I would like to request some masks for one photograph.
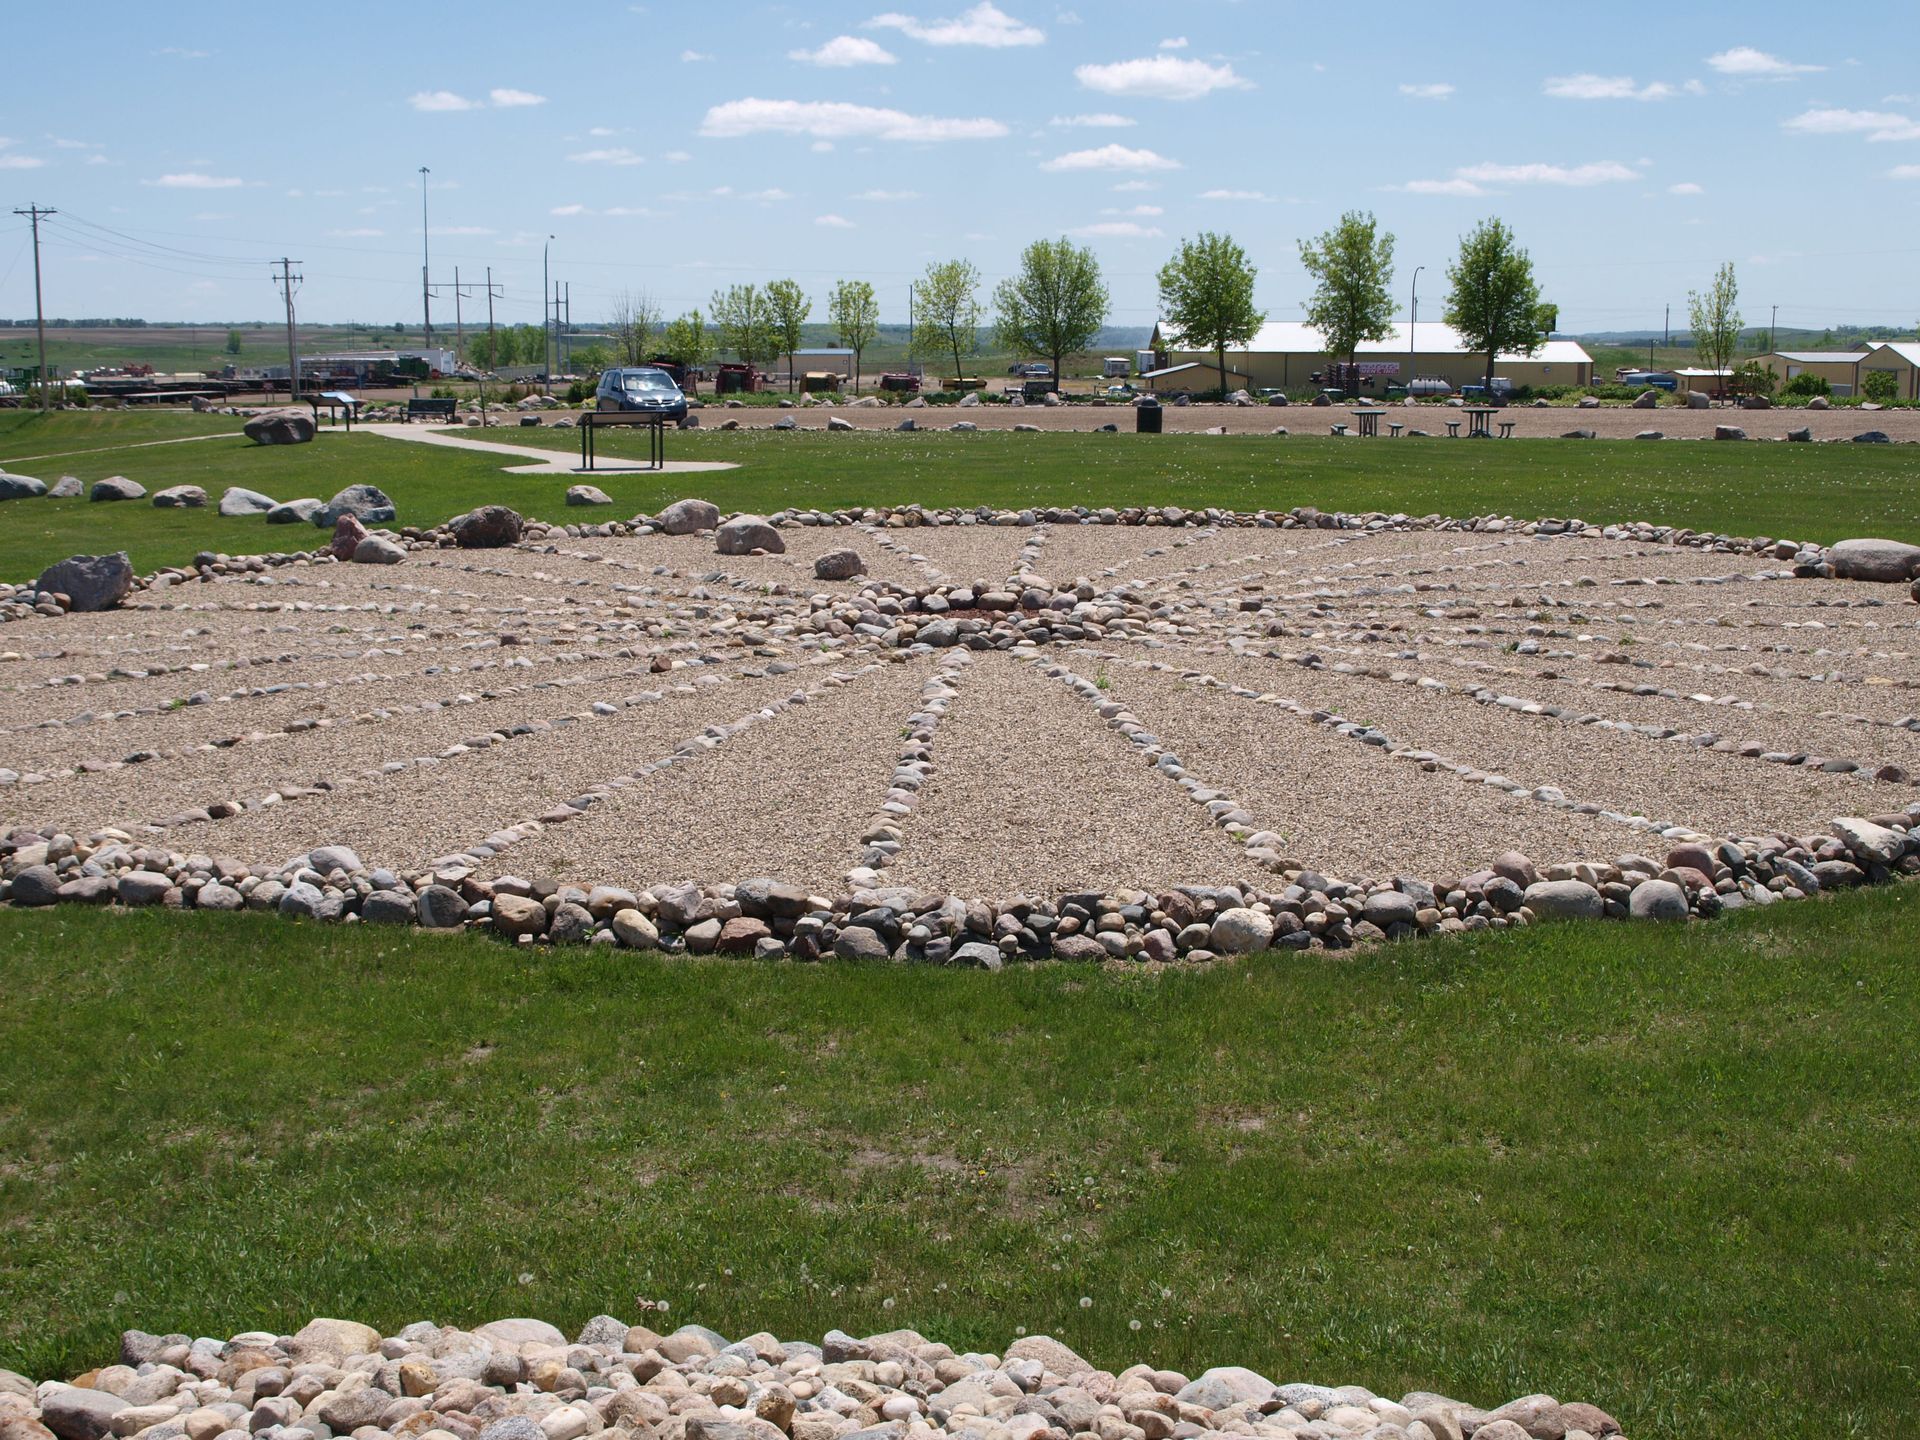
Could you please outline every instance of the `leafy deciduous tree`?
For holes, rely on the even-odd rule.
[[[1322,331],[1330,358],[1345,356],[1348,373],[1354,372],[1359,344],[1385,340],[1392,332],[1392,301],[1389,289],[1393,273],[1394,236],[1380,232],[1375,218],[1370,212],[1350,211],[1343,214],[1335,227],[1310,241],[1300,241],[1300,261],[1317,284],[1305,307],[1308,322]]]
[[[713,319],[721,348],[733,352],[745,366],[752,370],[757,359],[771,356],[777,343],[774,338],[772,310],[766,293],[751,284],[740,284],[713,293],[711,302]]]
[[[853,384],[857,392],[863,351],[877,337],[879,317],[878,302],[872,285],[868,282],[848,280],[837,282],[829,297],[828,313],[839,344],[853,350],[855,357]]]
[[[664,329],[663,342],[667,353],[689,369],[689,385],[697,394],[697,384],[691,372],[705,366],[712,357],[712,337],[699,310],[695,308],[683,316],[668,323]]]
[[[639,365],[648,358],[654,332],[660,327],[661,315],[657,303],[645,292],[623,291],[614,306],[608,329],[613,339],[617,356],[623,365]]]
[[[787,354],[790,392],[795,388],[794,353],[799,348],[803,335],[803,328],[811,309],[811,303],[798,283],[789,278],[768,283],[765,293],[770,310],[771,326],[778,348]]]
[[[1050,359],[1055,387],[1061,382],[1063,357],[1089,348],[1105,321],[1110,298],[1091,248],[1077,247],[1064,237],[1056,241],[1038,240],[1023,250],[1018,272],[1002,281],[995,290],[996,332],[1002,344],[1018,354],[1044,354]]]
[[[1715,372],[1729,370],[1741,325],[1741,318],[1737,307],[1738,287],[1733,264],[1729,260],[1719,267],[1706,292],[1689,291],[1688,298],[1690,328],[1696,350],[1705,367]]]
[[[1447,270],[1450,290],[1443,318],[1467,343],[1470,348],[1486,356],[1485,383],[1491,388],[1498,355],[1507,353],[1531,356],[1537,352],[1557,319],[1556,307],[1542,304],[1529,253],[1515,245],[1511,230],[1497,217],[1479,223],[1461,239],[1459,253]]]
[[[1204,231],[1193,240],[1185,240],[1158,274],[1160,311],[1171,343],[1183,347],[1215,351],[1222,393],[1227,390],[1226,346],[1249,344],[1267,317],[1254,305],[1254,287],[1257,271],[1231,237]]]
[[[962,357],[977,353],[981,309],[975,296],[981,275],[970,261],[959,259],[930,265],[916,286],[916,310],[912,344],[915,350],[951,353],[956,378],[962,375]]]
[[[242,333],[238,328],[228,330],[225,341],[225,353],[236,356],[242,353],[244,338]]]

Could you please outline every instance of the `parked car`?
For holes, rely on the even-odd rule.
[[[610,368],[602,373],[595,395],[595,409],[601,411],[623,411],[656,414],[675,421],[685,418],[689,411],[687,398],[668,371],[654,366]]]
[[[1036,380],[1049,380],[1053,379],[1051,367],[1044,363],[1029,363],[1018,367],[1018,373],[1023,379]]]

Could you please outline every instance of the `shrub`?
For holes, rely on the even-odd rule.
[[[1781,388],[1779,392],[1783,397],[1806,398],[1831,395],[1831,387],[1828,381],[1822,377],[1809,373],[1803,373],[1788,380]]]
[[[1885,370],[1868,370],[1863,376],[1860,389],[1865,398],[1878,402],[1892,401],[1898,396],[1898,381],[1894,372]]]
[[[1757,361],[1750,361],[1736,368],[1730,379],[1730,388],[1734,394],[1742,396],[1772,397],[1777,381],[1773,371]]]

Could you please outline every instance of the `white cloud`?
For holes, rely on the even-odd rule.
[[[586,205],[578,203],[572,203],[551,208],[549,213],[554,216],[565,217],[575,217],[594,213]]]
[[[1235,73],[1230,64],[1215,65],[1199,60],[1162,55],[1108,64],[1080,65],[1073,72],[1082,86],[1102,93],[1128,97],[1185,100],[1200,99],[1216,90],[1250,88],[1250,83]]]
[[[483,226],[463,225],[459,226],[431,227],[429,234],[438,237],[463,237],[490,236],[497,233],[493,228]]]
[[[815,226],[838,229],[851,229],[856,228],[852,222],[837,214],[830,213],[817,216],[814,221]]]
[[[1139,204],[1126,209],[1108,208],[1101,210],[1101,214],[1111,216],[1124,216],[1142,218],[1164,216],[1164,207],[1151,204]]]
[[[155,54],[181,59],[194,60],[208,58],[212,52],[175,46],[167,46],[157,50]]]
[[[1408,194],[1444,196],[1481,196],[1487,193],[1482,187],[1469,180],[1456,178],[1444,180],[1416,180],[1407,182],[1398,188]]]
[[[500,108],[513,108],[537,106],[547,103],[547,97],[527,91],[510,88],[492,88],[489,93],[493,105]]]
[[[1187,49],[1190,41],[1184,36],[1161,39],[1157,48],[1162,51],[1174,51]]]
[[[356,227],[352,228],[329,230],[328,235],[333,238],[382,238],[385,232],[381,229],[369,227]]]
[[[1783,122],[1783,129],[1801,134],[1832,135],[1865,133],[1871,142],[1920,140],[1920,125],[1905,114],[1833,108],[1815,108]]]
[[[1827,68],[1820,65],[1794,63],[1752,47],[1740,46],[1708,56],[1705,63],[1719,74],[1739,78],[1779,79],[1802,73],[1818,72]]]
[[[856,200],[874,202],[888,202],[911,201],[919,198],[919,192],[908,190],[891,191],[882,189],[871,189],[852,196]]]
[[[1251,201],[1266,202],[1271,201],[1273,197],[1261,191],[1256,190],[1215,188],[1201,193],[1199,198],[1203,200],[1224,201]]]
[[[618,166],[633,166],[645,163],[645,157],[626,147],[612,147],[595,149],[568,154],[568,161],[581,164],[602,164]]]
[[[1103,112],[1052,117],[1049,123],[1052,127],[1067,128],[1125,128],[1134,126],[1137,122],[1131,118],[1112,113]]]
[[[700,133],[713,138],[736,138],[762,133],[804,134],[818,138],[908,141],[939,141],[999,138],[1009,133],[1006,124],[988,118],[968,119],[915,116],[902,111],[840,102],[770,100],[745,98],[710,107],[703,120]]]
[[[1040,168],[1051,172],[1125,169],[1140,170],[1169,170],[1181,168],[1179,163],[1148,149],[1132,149],[1114,143],[1103,147],[1066,153],[1044,163]]]
[[[1704,187],[1694,182],[1679,182],[1669,186],[1667,193],[1677,196],[1696,196],[1704,193]]]
[[[711,53],[700,52],[691,48],[687,48],[682,51],[679,58],[682,63],[701,63],[713,61],[714,57]]]
[[[1887,173],[1889,178],[1899,180],[1920,180],[1920,164],[1903,164],[1891,168]]]
[[[1541,185],[1585,187],[1640,178],[1638,172],[1616,161],[1600,161],[1569,167],[1538,162],[1518,164],[1485,163],[1454,170],[1454,178],[1482,184]]]
[[[241,187],[245,182],[237,177],[218,177],[196,172],[187,172],[162,175],[154,180],[141,183],[161,188],[206,190],[211,189],[228,189]]]
[[[409,97],[408,104],[417,111],[430,113],[466,111],[479,108],[479,103],[448,90],[420,91]]]
[[[872,39],[841,34],[813,50],[798,49],[789,52],[789,59],[829,68],[843,68],[864,65],[891,65],[897,63],[897,57]]]
[[[1578,74],[1548,78],[1543,85],[1543,91],[1548,97],[1581,100],[1612,100],[1619,99],[1649,101],[1669,98],[1676,93],[1674,87],[1664,82],[1650,82],[1645,85],[1637,85],[1631,76],[1604,76],[1584,72]]]
[[[790,193],[777,187],[773,187],[757,191],[745,193],[742,198],[753,201],[768,203],[783,202],[794,198]]]
[[[105,155],[98,153],[94,153],[87,156],[85,163],[89,165],[106,165],[111,163]]]
[[[48,135],[47,140],[57,149],[96,150],[104,147],[99,143]],[[0,137],[0,149],[14,142]]]
[[[609,138],[617,133],[613,128],[602,126],[597,126],[589,129],[587,133],[592,138]]]
[[[810,144],[809,149],[811,153],[832,153],[836,148],[833,142],[825,140],[816,140]]]
[[[1453,84],[1445,82],[1424,82],[1420,83],[1403,83],[1398,86],[1399,93],[1410,98],[1432,100],[1446,100],[1456,92]]]
[[[673,150],[666,153],[663,158],[670,163],[678,164],[689,162],[692,158],[690,153],[683,150]]]
[[[0,154],[0,170],[22,170],[40,168],[46,163],[41,158],[23,154]]]
[[[895,29],[915,40],[938,46],[977,46],[991,48],[1006,48],[1044,44],[1044,33],[1007,15],[988,0],[984,0],[954,19],[927,22],[910,15],[891,12],[880,15],[867,22],[870,27]]]
[[[1111,187],[1115,193],[1124,193],[1150,192],[1159,188],[1155,183],[1142,179],[1136,179],[1118,183]]]
[[[1143,226],[1133,221],[1098,222],[1081,227],[1072,233],[1085,237],[1110,238],[1152,238],[1161,236],[1164,232],[1156,227]]]

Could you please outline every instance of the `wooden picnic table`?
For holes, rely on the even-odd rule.
[[[1358,420],[1358,434],[1360,438],[1377,437],[1380,417],[1386,413],[1383,407],[1355,408],[1349,412]]]
[[[1480,437],[1491,438],[1491,417],[1498,412],[1500,407],[1488,406],[1468,406],[1463,409],[1469,420],[1468,438]]]

